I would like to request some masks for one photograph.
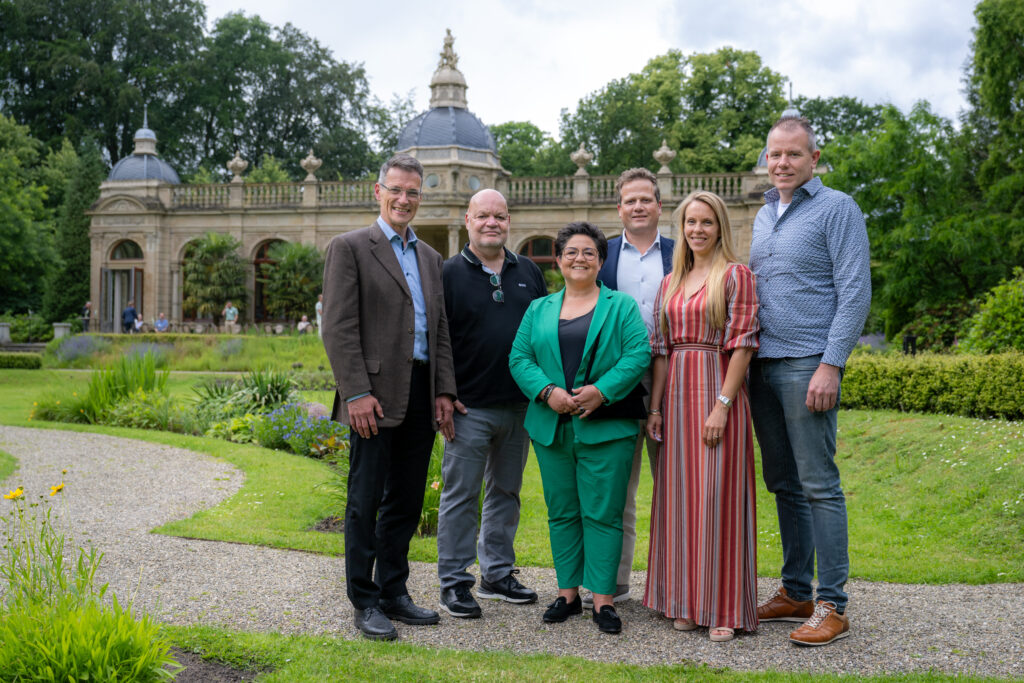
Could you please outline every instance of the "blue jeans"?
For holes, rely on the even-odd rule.
[[[805,404],[808,385],[820,362],[820,355],[801,358],[757,359],[751,364],[750,391],[753,423],[761,452],[764,478],[768,490],[775,495],[783,553],[782,582],[790,598],[801,601],[812,599],[815,554],[818,562],[818,599],[834,603],[839,613],[844,612],[848,597],[843,589],[849,575],[847,512],[838,469],[835,463],[838,403],[828,412],[811,412]]]

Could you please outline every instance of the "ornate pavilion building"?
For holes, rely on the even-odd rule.
[[[103,331],[117,331],[120,312],[131,299],[147,323],[163,311],[175,329],[192,329],[182,306],[182,265],[189,243],[209,231],[227,233],[240,240],[242,255],[249,264],[250,304],[241,312],[244,322],[265,322],[261,288],[255,280],[257,264],[266,261],[268,248],[278,240],[314,244],[323,251],[333,236],[370,225],[379,213],[373,194],[374,180],[320,181],[315,175],[322,162],[310,153],[301,163],[308,176],[299,183],[259,184],[242,182],[248,163],[237,155],[228,165],[233,180],[222,184],[182,184],[173,168],[157,156],[156,134],[145,125],[136,132],[134,153],[119,161],[100,188],[100,197],[91,210],[91,296]],[[586,220],[602,228],[610,238],[621,232],[614,187],[617,176],[591,176],[586,169],[593,156],[582,147],[570,156],[578,168],[574,176],[539,178],[513,177],[503,169],[489,128],[467,108],[466,83],[448,33],[431,84],[430,108],[409,122],[399,136],[398,150],[415,156],[424,166],[424,196],[413,225],[418,235],[445,256],[456,254],[468,239],[463,219],[469,198],[480,188],[496,188],[507,197],[512,217],[509,248],[544,265],[553,264],[553,238],[559,228],[574,220]],[[667,215],[695,188],[714,191],[726,200],[740,256],[748,258],[752,222],[768,186],[767,169],[761,164],[749,173],[715,174],[673,174],[667,167],[676,154],[664,145],[651,153],[662,166],[657,176],[665,210],[662,231],[674,237]]]

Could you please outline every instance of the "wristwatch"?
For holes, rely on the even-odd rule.
[[[724,405],[725,408],[730,408],[733,401],[727,397],[723,394],[719,394],[717,397],[717,400]]]

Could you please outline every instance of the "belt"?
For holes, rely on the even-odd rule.
[[[422,360],[415,358],[410,359],[415,367],[422,367],[429,366],[429,360]]]
[[[721,345],[717,345],[693,343],[685,343],[671,346],[672,351],[702,351],[720,353],[724,350]]]

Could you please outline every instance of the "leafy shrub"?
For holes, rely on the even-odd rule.
[[[94,372],[91,377],[87,394],[81,397],[75,392],[69,397],[60,393],[52,392],[35,402],[32,418],[58,421],[100,423],[110,409],[140,389],[147,394],[157,393],[166,394],[167,371],[158,372],[152,353],[141,356],[125,356],[106,369]]]
[[[22,314],[18,315],[6,315],[0,316],[0,322],[10,322],[11,342],[16,343],[24,343],[47,342],[53,338],[53,327],[40,314]]]
[[[137,389],[107,411],[102,423],[116,426],[147,429],[152,429],[182,433],[190,432],[193,421],[184,407],[169,396],[158,391],[148,393],[142,389]]]
[[[226,359],[241,352],[244,346],[244,340],[237,337],[233,337],[222,341],[218,344],[218,351],[222,358]]]
[[[38,369],[42,367],[42,355],[34,353],[0,353],[0,369]]]
[[[96,335],[74,335],[51,341],[47,347],[47,353],[52,354],[61,365],[70,365],[81,359],[87,359],[95,354],[107,351],[111,345],[109,341]]]
[[[233,417],[225,421],[217,422],[206,429],[204,435],[208,437],[218,438],[238,443],[257,443],[256,430],[259,424],[264,421],[265,417],[248,413],[239,417]]]
[[[1024,268],[1016,267],[1013,278],[997,285],[987,293],[979,310],[970,320],[968,324],[969,331],[961,349],[968,352],[995,353],[1012,350],[1024,351]]]
[[[323,371],[302,371],[293,373],[292,377],[295,384],[298,389],[306,391],[335,390],[335,383],[333,375],[329,372]]]
[[[109,606],[93,601],[81,606],[73,606],[62,600],[56,604],[34,603],[16,612],[4,614],[0,622],[0,666],[5,680],[18,681],[52,680],[73,681],[170,681],[181,668],[170,654],[170,641],[161,634],[160,626],[146,615],[136,620],[130,605],[123,607],[114,595]]]
[[[848,363],[842,382],[841,401],[844,408],[883,409],[961,415],[973,417],[998,417],[1014,420],[1024,418],[1024,354],[1017,352],[986,356],[961,354],[955,355],[921,354],[914,356],[854,352]]]
[[[262,447],[280,450],[288,450],[298,455],[322,458],[331,458],[347,449],[347,427],[333,421],[328,417],[316,417],[308,415],[306,409],[302,405],[287,404],[267,414],[254,428],[255,440]]]
[[[420,519],[417,528],[417,534],[421,536],[436,535],[437,529],[440,497],[443,489],[442,472],[442,463],[444,448],[442,439],[438,436],[433,444],[425,487],[424,497]]]
[[[264,412],[298,399],[294,383],[288,372],[268,368],[263,370],[252,371],[243,377],[238,392],[238,397],[247,407],[247,412]]]
[[[955,348],[960,340],[965,336],[968,322],[978,306],[972,302],[958,302],[942,307],[929,309],[921,313],[898,333],[896,340],[899,343],[905,335],[917,336],[916,344],[918,350],[939,352]]]

